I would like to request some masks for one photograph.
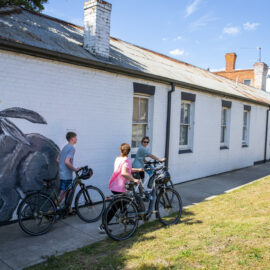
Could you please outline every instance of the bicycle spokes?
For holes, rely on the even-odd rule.
[[[126,198],[119,198],[111,203],[106,212],[104,219],[106,232],[107,232],[109,236],[115,240],[121,240],[129,238],[135,231],[137,227],[138,221],[138,213],[135,204],[130,199]]]

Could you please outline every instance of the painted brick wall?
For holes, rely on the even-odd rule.
[[[107,186],[109,178],[112,172],[114,159],[119,153],[119,147],[122,142],[131,142],[133,101],[133,81],[149,84],[156,86],[156,93],[152,99],[153,105],[152,131],[152,153],[163,158],[165,151],[167,104],[167,93],[170,88],[169,86],[137,79],[46,60],[0,51],[0,110],[11,107],[21,107],[37,111],[47,120],[48,125],[33,124],[23,120],[14,121],[21,130],[26,133],[40,133],[48,137],[61,147],[65,145],[65,135],[68,130],[72,130],[78,133],[78,142],[76,149],[75,166],[89,164],[94,170],[94,177],[87,181],[102,188],[105,194],[109,193]],[[187,154],[178,154],[181,95],[183,89],[177,88],[172,97],[172,108],[169,168],[175,183],[252,165],[254,161],[262,160],[264,156],[264,142],[266,114],[266,107],[252,105],[251,114],[250,146],[246,148],[241,148],[243,102],[232,100],[231,119],[230,149],[221,151],[219,147],[221,112],[221,97],[196,92],[194,138],[193,153]],[[268,140],[268,159],[270,156]]]
[[[177,88],[177,92],[173,93],[172,108],[172,123],[175,123],[175,127],[171,130],[170,166],[173,178],[175,182],[179,182],[202,177],[236,169],[253,165],[253,163],[264,159],[265,128],[266,124],[266,112],[267,108],[261,106],[251,105],[250,134],[249,147],[244,148],[242,146],[243,103],[232,99],[230,130],[230,144],[228,150],[220,150],[221,97],[192,92],[196,94],[195,111],[193,149],[193,153],[178,154],[179,146],[178,147],[180,127],[179,126],[180,120],[181,98],[180,92],[184,90]],[[270,157],[269,153],[270,143],[268,138],[268,149],[267,158]]]
[[[41,114],[46,120],[48,125],[33,124],[23,120],[12,120],[24,133],[40,133],[51,139],[61,148],[66,144],[65,135],[68,130],[75,131],[78,135],[78,141],[76,148],[75,165],[79,166],[88,164],[94,171],[94,176],[89,181],[103,189],[108,195],[108,181],[113,169],[113,163],[115,158],[119,153],[120,144],[124,142],[131,143],[133,100],[133,82],[150,83],[143,80],[134,79],[112,74],[55,62],[3,52],[0,52],[0,90],[1,109],[13,107],[21,107],[33,110]],[[164,157],[165,147],[167,96],[167,87],[156,83],[156,93],[153,99],[153,108],[154,116],[152,122],[152,130],[154,134],[152,142],[152,152]]]

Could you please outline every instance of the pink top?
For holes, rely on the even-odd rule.
[[[109,188],[111,191],[120,192],[126,192],[125,183],[129,181],[124,178],[121,174],[123,166],[129,169],[128,170],[128,171],[131,175],[132,171],[132,165],[130,159],[127,157],[117,157],[114,164],[114,171],[110,180],[109,187]]]

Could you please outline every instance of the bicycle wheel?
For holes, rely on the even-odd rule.
[[[171,179],[165,184],[166,188],[176,189],[174,187],[173,181],[172,183]],[[172,196],[168,198],[170,198],[170,202],[174,201],[173,200],[174,193],[169,194]]]
[[[20,204],[18,210],[18,218],[19,224],[22,230],[26,233],[30,235],[35,236],[41,235],[47,233],[52,227],[55,221],[56,217],[56,207],[53,201],[45,194],[38,192],[28,195]]]
[[[131,237],[135,232],[138,225],[138,210],[136,205],[130,198],[126,197],[121,197],[112,201],[104,213],[103,218],[103,224],[106,232],[109,237],[114,240],[118,241],[125,240]]]
[[[181,198],[179,194],[176,190],[170,188],[166,188],[166,189],[161,190],[157,197],[155,207],[157,211],[157,216],[160,222],[165,225],[170,225],[178,223],[181,217],[182,211],[182,202]]]
[[[101,190],[93,186],[87,186],[80,190],[75,199],[75,208],[78,215],[82,220],[89,223],[97,221],[101,216],[105,208],[105,199],[104,195]]]

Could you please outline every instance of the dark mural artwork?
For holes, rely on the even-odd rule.
[[[57,178],[58,172],[58,165],[56,161],[59,151],[59,147],[51,140],[39,134],[33,133],[29,134],[25,134],[13,123],[8,119],[13,118],[18,118],[27,120],[33,123],[42,124],[47,124],[44,118],[36,112],[22,108],[15,107],[17,108],[11,108],[0,111],[0,223],[8,221],[12,218],[14,212],[21,198],[21,194],[35,190],[39,190],[43,188],[43,178]]]

